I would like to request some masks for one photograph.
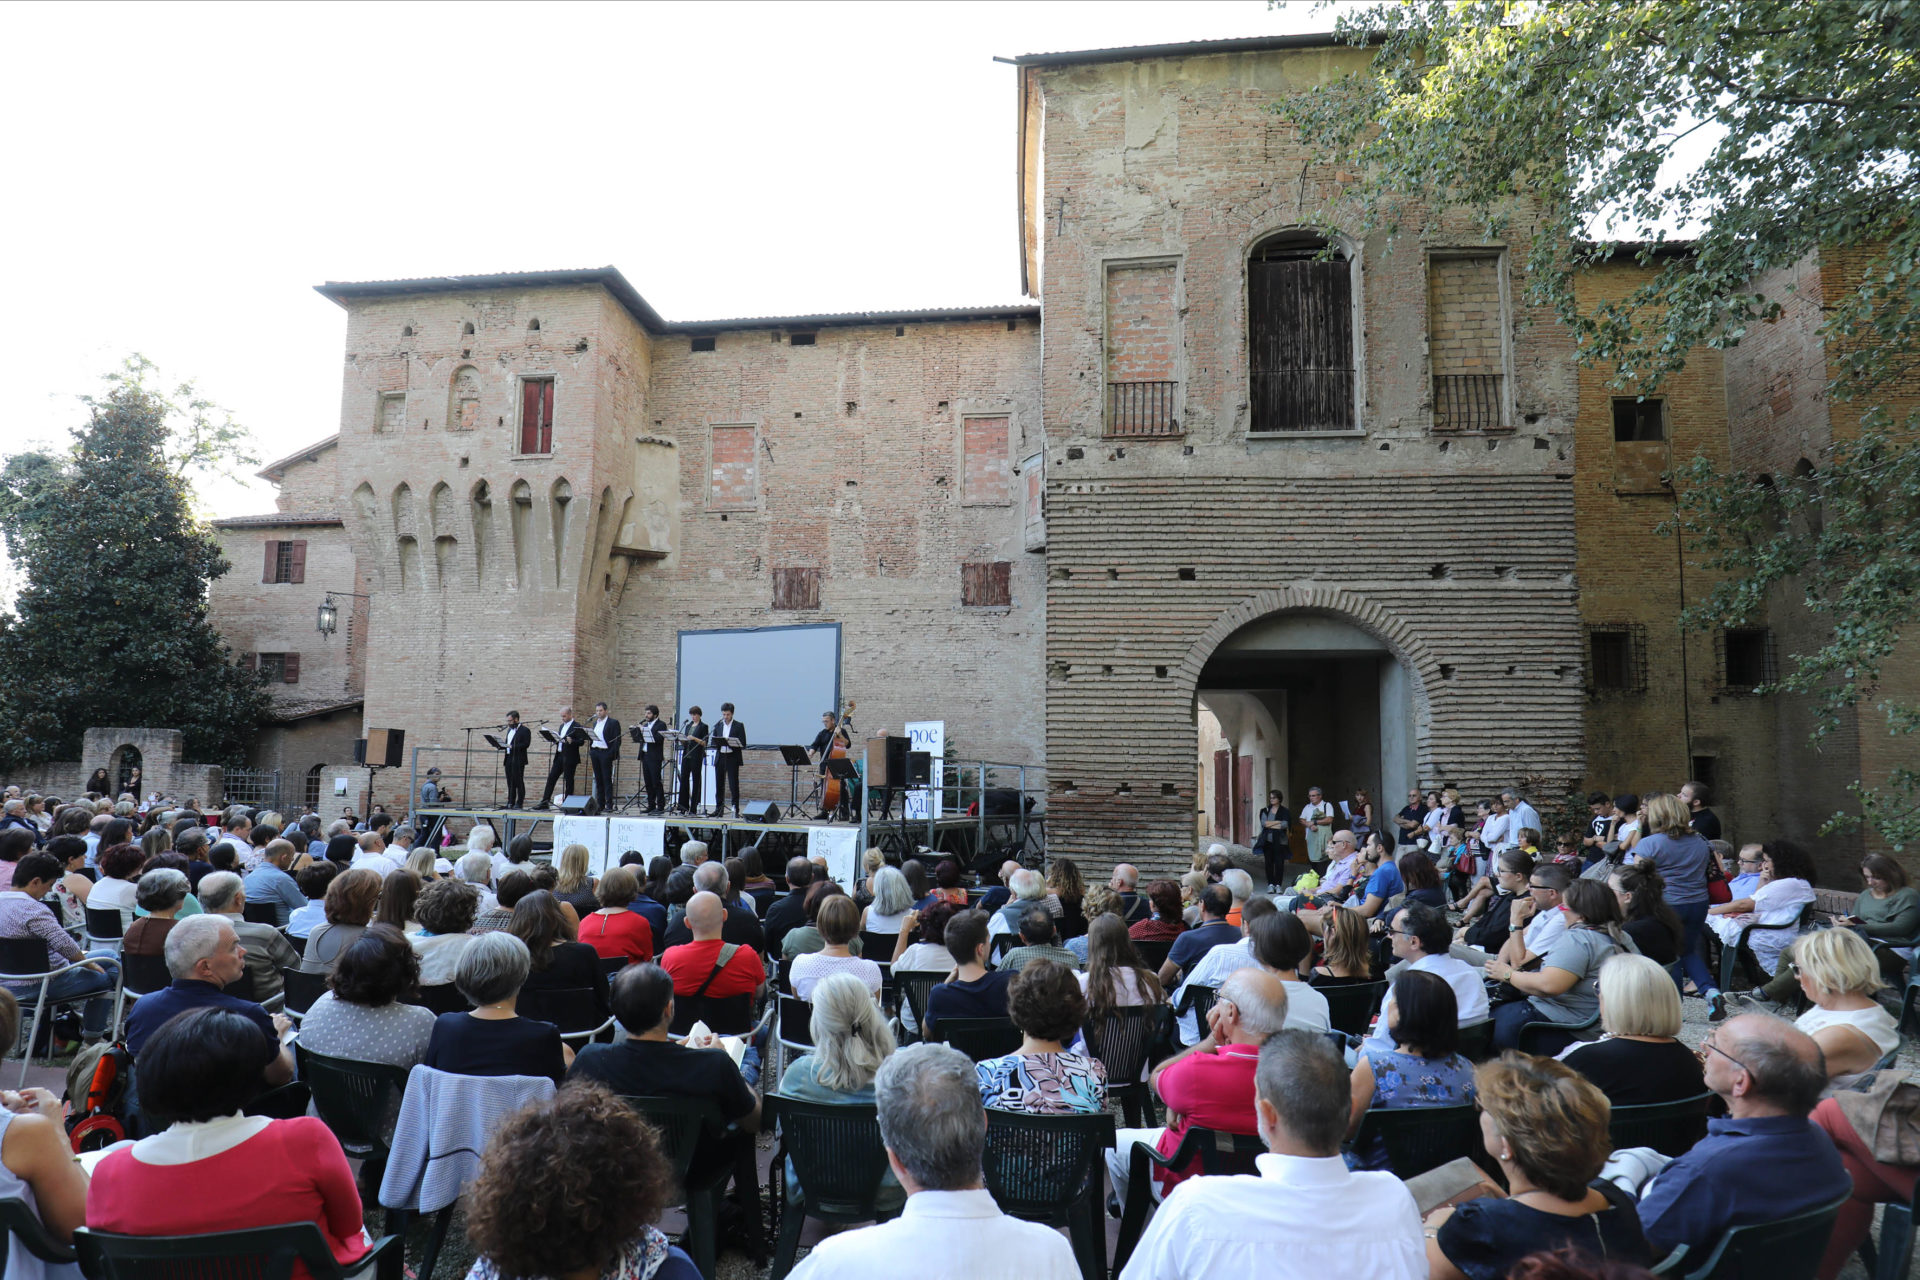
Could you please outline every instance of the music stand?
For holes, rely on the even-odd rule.
[[[537,731],[542,739],[557,748],[559,744],[559,740],[553,732],[541,726]]]
[[[778,748],[783,760],[790,768],[790,799],[789,812],[799,807],[797,788],[798,775],[800,770],[811,765],[811,758],[806,748],[796,745],[783,745]]]
[[[827,774],[840,781],[843,788],[860,788],[859,773],[853,760],[849,758],[828,758],[825,762]],[[864,801],[864,793],[862,789],[862,804]]]
[[[483,734],[483,740],[489,744],[492,748],[498,751],[505,752],[507,749],[506,745],[502,742],[494,734]]]

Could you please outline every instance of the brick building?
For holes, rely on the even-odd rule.
[[[866,730],[940,717],[960,757],[1045,763],[1050,848],[1099,861],[1183,864],[1199,828],[1244,837],[1265,790],[1369,790],[1386,816],[1413,784],[1452,784],[1471,796],[1526,778],[1545,796],[1580,782],[1653,791],[1710,771],[1728,793],[1723,814],[1799,830],[1833,802],[1769,787],[1796,745],[1765,699],[1719,696],[1767,644],[1677,639],[1680,575],[1674,545],[1650,532],[1671,505],[1658,473],[1689,450],[1738,461],[1758,371],[1707,352],[1651,407],[1574,368],[1567,334],[1524,300],[1524,209],[1511,240],[1491,244],[1463,220],[1425,244],[1315,239],[1307,224],[1349,176],[1302,145],[1276,105],[1368,56],[1324,37],[1288,37],[1017,59],[1019,254],[1030,306],[681,323],[664,321],[615,269],[321,285],[348,314],[339,435],[268,469],[284,493],[278,514],[220,522],[237,573],[216,587],[215,616],[240,652],[299,655],[300,696],[365,702],[359,725],[400,727],[425,744],[517,706],[533,722],[604,697],[621,714],[672,701],[678,632],[826,620],[842,625],[842,680]],[[339,633],[318,641],[311,615],[325,589],[362,594]],[[300,770],[320,729],[288,728],[278,751]],[[1625,267],[1596,274],[1591,290],[1625,287]]]

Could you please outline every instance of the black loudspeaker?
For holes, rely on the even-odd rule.
[[[404,749],[405,731],[397,729],[369,729],[364,759],[359,763],[388,767],[400,767],[404,762]]]
[[[1014,788],[988,788],[985,793],[985,811],[988,816],[1014,816],[1021,812],[1021,792]]]
[[[781,812],[773,802],[765,801],[746,802],[741,808],[742,819],[749,822],[778,823],[781,819]]]
[[[913,751],[908,753],[905,771],[906,785],[910,787],[926,787],[931,785],[931,752]]]
[[[867,785],[871,787],[899,787],[907,785],[908,759],[910,752],[910,739],[903,736],[887,736],[868,739],[866,744],[867,758]]]
[[[569,795],[559,799],[556,808],[562,813],[592,815],[598,812],[597,808],[591,795]]]

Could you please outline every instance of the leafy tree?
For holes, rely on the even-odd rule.
[[[10,730],[0,741],[0,766],[76,758],[86,727],[120,724],[180,728],[189,760],[233,763],[241,760],[268,702],[257,676],[238,665],[207,620],[207,584],[229,568],[212,534],[190,514],[187,474],[215,466],[240,429],[184,386],[172,398],[148,385],[153,366],[136,356],[112,377],[106,395],[85,400],[91,413],[68,451],[16,453],[0,471],[0,526],[23,579],[12,615],[0,614],[0,719]]]
[[[1393,239],[1433,232],[1444,218],[1472,217],[1489,238],[1527,237],[1527,299],[1551,307],[1573,335],[1580,360],[1618,365],[1617,386],[1650,394],[1699,346],[1727,348],[1783,311],[1772,273],[1833,245],[1864,250],[1865,263],[1824,306],[1836,440],[1811,473],[1759,484],[1696,459],[1673,476],[1680,501],[1672,523],[1725,579],[1682,619],[1691,628],[1742,625],[1768,603],[1794,597],[1835,624],[1822,648],[1799,655],[1775,688],[1810,696],[1817,715],[1816,743],[1869,702],[1896,736],[1920,726],[1920,709],[1877,696],[1881,674],[1920,598],[1920,208],[1920,7],[1900,0],[1535,0],[1421,0],[1346,13],[1339,26],[1351,40],[1378,48],[1368,72],[1298,96],[1283,108],[1308,141],[1329,148],[1360,170],[1322,217]],[[1854,787],[1861,814],[1836,816],[1836,826],[1863,818],[1897,845],[1920,837],[1920,774],[1905,769]],[[1612,256],[1631,241],[1648,279],[1622,298],[1583,306],[1575,291],[1579,274]],[[1692,238],[1691,253],[1665,256],[1654,249],[1676,227]]]

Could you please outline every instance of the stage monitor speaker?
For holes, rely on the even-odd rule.
[[[909,753],[905,773],[907,787],[926,787],[931,785],[931,752],[914,751]]]
[[[401,767],[404,763],[405,730],[373,728],[368,730],[365,758],[360,763],[389,767]]]
[[[901,787],[906,785],[910,739],[903,736],[870,737],[866,742],[867,782],[868,787]]]
[[[591,795],[583,794],[581,795],[570,795],[559,798],[556,804],[557,810],[564,813],[590,815],[597,812]]]
[[[742,820],[773,824],[781,822],[781,812],[773,802],[765,801],[746,802],[741,808]]]

